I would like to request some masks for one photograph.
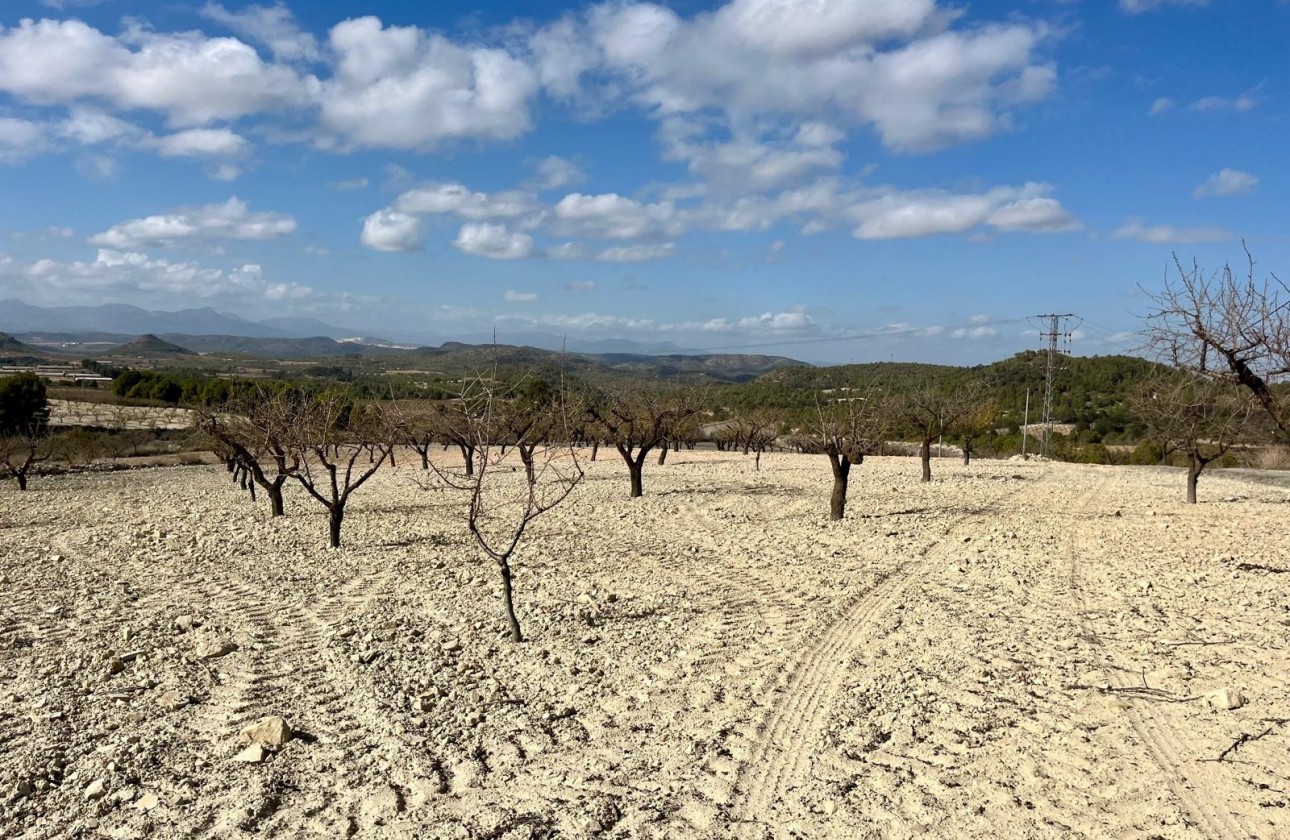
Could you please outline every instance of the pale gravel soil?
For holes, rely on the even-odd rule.
[[[761,472],[737,454],[681,452],[645,469],[646,498],[629,501],[623,464],[606,452],[568,503],[538,522],[518,561],[517,601],[528,642],[506,641],[495,572],[468,540],[460,495],[422,490],[411,457],[355,494],[340,551],[326,550],[324,511],[293,487],[285,519],[272,521],[215,466],[37,478],[28,493],[0,490],[0,833],[24,837],[873,837],[1290,837],[1290,596],[1287,489],[1217,472],[1201,479],[1201,505],[1184,506],[1181,474],[1159,470],[1009,462],[935,463],[936,482],[920,486],[916,459],[871,459],[854,472],[847,520],[827,522],[829,471],[824,457],[765,455]],[[260,766],[234,763],[240,726],[279,713],[305,734]],[[1233,711],[1211,709],[1204,696],[1219,688],[1241,689],[1248,704]],[[203,661],[197,650],[223,639],[236,651]],[[190,702],[174,710],[156,702],[169,689]],[[1241,735],[1260,736],[1213,763]],[[104,781],[102,799],[82,795],[94,780]],[[202,624],[181,632],[181,616]]]

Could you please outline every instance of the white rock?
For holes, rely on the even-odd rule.
[[[1240,690],[1235,688],[1224,688],[1208,694],[1207,699],[1212,708],[1223,710],[1236,710],[1246,705],[1246,698]]]
[[[92,801],[102,799],[106,794],[106,790],[105,783],[102,779],[98,779],[90,783],[83,792],[83,798]]]
[[[281,747],[293,738],[294,733],[291,727],[283,718],[276,716],[268,716],[242,729],[239,734],[239,739],[242,743],[257,744],[274,747]]]
[[[263,762],[267,754],[263,745],[256,743],[249,746],[237,754],[233,760],[238,762],[252,764],[258,764]]]

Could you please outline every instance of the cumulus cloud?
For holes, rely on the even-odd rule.
[[[253,47],[233,38],[207,38],[198,33],[158,33],[132,24],[118,37],[109,36],[79,20],[23,20],[16,26],[0,31],[0,91],[36,104],[78,103],[89,99],[127,110],[144,109],[163,113],[172,125],[190,127],[277,109],[294,110],[309,104],[314,80],[304,78],[289,68],[264,62]]]
[[[393,204],[394,209],[403,213],[424,215],[431,214],[453,214],[465,219],[480,221],[488,220],[513,219],[538,213],[540,206],[535,196],[530,193],[517,190],[492,193],[475,192],[458,183],[433,183],[406,191],[397,197]]]
[[[552,209],[554,216],[552,228],[558,235],[583,236],[596,239],[635,239],[679,235],[684,225],[671,201],[648,204],[613,193],[590,195],[571,193],[562,198]]]
[[[494,259],[518,259],[532,256],[536,253],[533,238],[526,233],[511,231],[505,225],[486,223],[468,223],[461,227],[453,245],[464,252]]]
[[[975,326],[973,327],[955,328],[949,332],[949,337],[957,339],[968,339],[977,340],[996,337],[999,332],[994,328],[986,326]]]
[[[317,61],[322,55],[315,37],[301,30],[290,10],[282,2],[272,6],[251,5],[236,13],[230,12],[219,3],[208,3],[200,10],[203,16],[225,26],[237,34],[267,46],[278,59],[285,61]]]
[[[586,175],[582,168],[572,161],[566,158],[552,155],[536,161],[533,166],[535,175],[533,183],[537,189],[546,190],[558,189],[586,181]]]
[[[7,117],[0,117],[0,162],[15,162],[39,151],[46,142],[42,126],[29,120]]]
[[[167,247],[224,240],[265,241],[288,235],[296,229],[296,221],[288,214],[276,212],[250,212],[246,203],[234,197],[225,203],[183,208],[170,213],[129,220],[91,237],[91,244],[126,251],[158,246]]]
[[[542,84],[556,95],[569,98],[619,92],[658,115],[693,114],[715,109],[739,121],[752,117],[833,118],[873,126],[888,147],[906,151],[928,150],[983,137],[1008,127],[1012,108],[1046,97],[1053,87],[1056,69],[1038,55],[1049,34],[1043,26],[1019,21],[960,29],[952,28],[956,15],[940,10],[932,0],[859,3],[848,0],[734,0],[718,9],[685,18],[664,7],[648,3],[619,2],[599,4],[538,31],[530,44]]]
[[[332,144],[343,148],[376,147],[426,150],[447,141],[471,138],[508,139],[523,133],[532,126],[528,107],[538,91],[538,81],[530,66],[501,48],[461,46],[440,35],[413,27],[384,26],[377,17],[364,17],[344,21],[331,29],[328,42],[336,61],[333,76],[322,83],[320,95],[320,124]]]
[[[1236,195],[1250,191],[1259,183],[1259,179],[1251,174],[1238,170],[1225,168],[1211,176],[1195,188],[1193,195],[1198,198],[1218,196],[1222,197]]]
[[[1131,220],[1115,230],[1111,236],[1118,238],[1126,238],[1152,244],[1177,244],[1226,241],[1232,238],[1231,232],[1223,228],[1209,227],[1182,228],[1166,225],[1147,226],[1140,220]]]
[[[313,297],[315,292],[306,286],[269,280],[260,264],[247,264],[228,270],[203,266],[193,262],[174,262],[153,257],[141,252],[99,249],[93,261],[61,262],[43,258],[27,266],[9,263],[2,272],[10,282],[26,282],[39,295],[47,298],[72,294],[93,296],[169,294],[179,297],[301,300]]]
[[[419,250],[423,245],[420,219],[416,216],[389,209],[384,209],[369,215],[364,221],[360,239],[365,246],[376,250],[390,252],[407,252]]]
[[[938,190],[906,191],[890,190],[875,198],[861,201],[848,211],[860,221],[853,234],[860,239],[890,239],[965,232],[983,224],[1005,231],[1054,232],[1078,229],[1078,223],[1057,201],[1044,195],[1051,189],[1048,185],[1029,183],[1021,187],[998,187],[983,193],[959,194]]]
[[[246,139],[228,129],[194,128],[147,140],[147,145],[154,147],[162,157],[230,157],[241,156],[248,152],[250,147]]]

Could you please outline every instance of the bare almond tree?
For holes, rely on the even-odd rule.
[[[47,427],[30,427],[24,431],[0,437],[0,478],[11,478],[15,480],[20,491],[27,491],[30,476],[40,464],[50,459],[54,453],[56,439],[49,434]]]
[[[901,424],[915,433],[920,446],[920,455],[922,470],[922,482],[926,483],[932,481],[931,462],[931,445],[944,435],[952,435],[963,420],[980,407],[983,395],[983,386],[973,381],[951,385],[924,384],[905,394],[901,400],[899,413]]]
[[[1290,393],[1276,385],[1290,381],[1290,289],[1273,274],[1264,280],[1256,279],[1255,263],[1247,248],[1248,273],[1240,278],[1229,264],[1207,275],[1194,260],[1188,267],[1175,255],[1176,278],[1166,276],[1163,290],[1150,296],[1155,308],[1145,316],[1147,347],[1161,362],[1202,375],[1228,378],[1248,390],[1271,420],[1282,443],[1290,443]]]
[[[355,402],[346,393],[328,392],[308,397],[301,407],[291,446],[297,467],[291,474],[312,497],[326,508],[329,514],[329,544],[334,548],[341,547],[341,530],[347,505],[353,493],[369,480],[385,462],[392,452],[396,439],[383,412],[374,406]]]
[[[562,422],[569,414],[564,408],[563,389],[557,394],[540,388],[540,396],[523,384],[516,388],[502,388],[495,380],[481,377],[468,385],[458,402],[465,422],[462,427],[476,454],[475,469],[465,476],[433,466],[443,484],[470,494],[467,516],[468,529],[483,552],[497,564],[501,577],[504,609],[512,640],[524,641],[514,605],[512,561],[532,522],[564,501],[585,476],[573,440],[573,430]],[[506,446],[499,440],[499,430],[504,430]]]
[[[797,435],[796,442],[799,447],[818,447],[828,458],[833,478],[833,483],[830,501],[830,519],[836,521],[844,518],[851,468],[863,463],[864,457],[880,452],[890,430],[894,417],[894,405],[892,399],[883,394],[874,386],[862,395],[857,391],[846,392],[850,395],[817,404],[816,414],[807,435]]]
[[[284,516],[283,485],[300,467],[299,454],[293,445],[302,409],[308,398],[298,390],[256,384],[242,389],[221,406],[195,409],[193,425],[215,443],[223,457],[232,462],[232,473],[255,500],[254,486],[259,485],[268,497],[272,516]]]
[[[1251,417],[1255,409],[1254,398],[1235,383],[1219,378],[1201,376],[1187,371],[1170,370],[1152,376],[1142,382],[1132,397],[1131,408],[1153,436],[1171,443],[1188,458],[1186,501],[1194,505],[1197,501],[1197,486],[1200,475],[1210,463],[1219,459],[1252,430]]]
[[[651,386],[631,382],[592,396],[585,403],[585,410],[597,429],[597,437],[612,442],[628,467],[631,498],[643,496],[643,465],[650,451],[667,443],[669,437],[700,411],[703,404],[703,393],[691,388]]]

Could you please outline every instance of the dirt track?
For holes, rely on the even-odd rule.
[[[1290,837],[1290,688],[1285,578],[1290,561],[1286,489],[1215,474],[1201,480],[1202,505],[1182,505],[1182,477],[1160,470],[1025,463],[935,464],[937,481],[922,487],[914,459],[870,459],[854,475],[847,521],[827,522],[828,468],[822,457],[766,455],[760,474],[740,455],[680,452],[645,471],[646,498],[629,501],[622,463],[602,457],[569,503],[540,521],[520,562],[516,598],[529,641],[517,647],[504,639],[495,572],[467,540],[460,496],[420,489],[411,458],[355,495],[341,551],[325,550],[325,513],[297,491],[288,497],[288,518],[272,522],[215,467],[35,479],[28,494],[0,491],[0,825],[14,836],[639,837]],[[304,734],[260,765],[233,762],[242,725],[278,713]],[[1242,708],[1214,709],[1206,697],[1220,688],[1244,694]]]

